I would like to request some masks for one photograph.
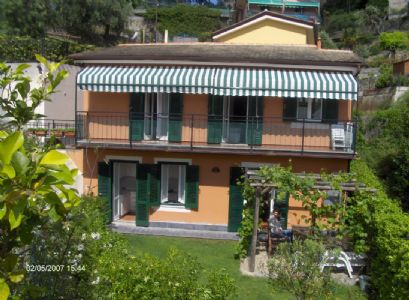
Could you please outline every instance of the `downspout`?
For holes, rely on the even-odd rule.
[[[75,134],[74,139],[75,143],[75,147],[77,147],[78,126],[77,125],[77,100],[78,86],[77,88],[78,74],[80,73],[79,71],[76,75],[75,80],[75,109],[74,122]],[[82,70],[81,68],[80,72]]]

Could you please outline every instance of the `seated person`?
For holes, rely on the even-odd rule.
[[[268,221],[271,234],[272,237],[277,238],[284,238],[285,236],[281,225],[279,212],[276,210],[274,210],[271,214],[269,219]]]

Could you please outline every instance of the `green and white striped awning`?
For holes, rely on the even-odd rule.
[[[179,67],[165,67],[161,66],[153,67],[108,67],[97,66],[84,68],[78,75],[77,83],[81,89],[100,92],[152,92],[177,93],[210,94],[232,96],[261,96],[284,97],[297,97],[331,99],[342,99],[357,100],[358,90],[357,82],[351,73],[341,72],[309,71],[296,71],[261,68],[233,68]]]
[[[212,89],[212,83],[214,76],[215,68],[187,67],[166,67],[162,66],[142,67],[123,67],[101,66],[87,67],[78,74],[77,83],[81,89],[99,92],[121,92],[176,93],[209,94]]]
[[[357,100],[357,95],[358,85],[352,74],[348,73],[315,71],[295,71],[264,69],[232,68],[216,69],[214,84],[214,93],[218,95],[243,96],[261,96],[284,97],[300,97],[311,98],[334,99],[348,99]]]

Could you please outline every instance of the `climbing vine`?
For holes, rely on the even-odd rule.
[[[293,172],[291,166],[287,167],[274,166],[272,167],[262,167],[258,172],[258,176],[261,177],[261,183],[268,185],[274,185],[278,191],[287,193],[294,200],[301,202],[302,206],[309,214],[300,216],[308,226],[309,225],[312,232],[319,232],[322,230],[336,230],[340,232],[346,228],[343,225],[346,218],[346,211],[347,195],[341,190],[341,183],[349,182],[353,182],[353,175],[345,173],[331,174],[320,173],[321,179],[334,190],[341,194],[342,201],[325,206],[321,205],[323,199],[327,199],[327,193],[323,190],[317,187],[317,174],[306,174],[299,176]],[[243,196],[245,200],[245,206],[243,212],[243,219],[242,224],[239,230],[240,241],[238,245],[236,254],[241,257],[245,257],[248,252],[253,226],[253,221],[255,194],[255,188],[251,186],[252,180],[248,178],[244,178],[241,184],[243,191]],[[268,205],[268,201],[264,198],[260,204],[261,207]]]

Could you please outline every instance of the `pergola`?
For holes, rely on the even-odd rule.
[[[270,192],[278,187],[278,183],[269,183],[263,182],[262,178],[258,175],[258,171],[254,170],[247,170],[246,177],[251,181],[250,186],[256,188],[255,200],[253,229],[250,253],[249,266],[249,271],[254,273],[255,267],[256,248],[257,238],[257,234],[259,219],[260,203],[263,196],[268,193],[272,193]],[[326,190],[334,190],[334,187],[324,178],[319,174],[315,174],[297,173],[294,175],[301,177],[306,177],[314,179],[315,181],[314,189],[325,191]],[[375,189],[368,188],[362,183],[359,184],[355,181],[340,183],[339,189],[343,192],[353,192],[358,190],[361,191],[375,192]]]

